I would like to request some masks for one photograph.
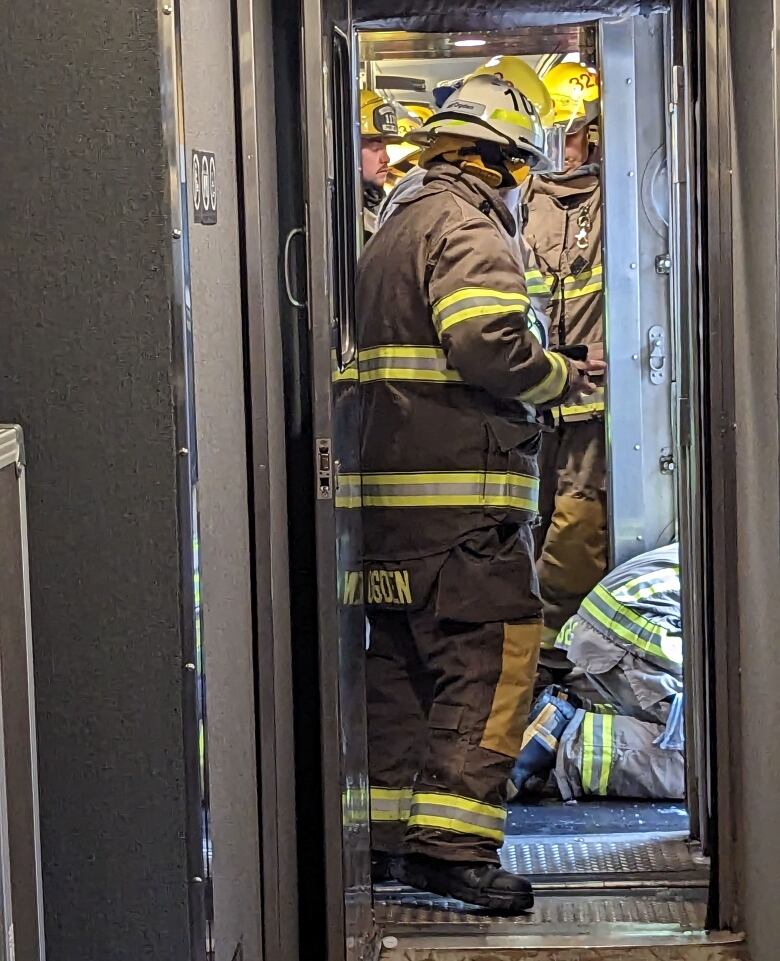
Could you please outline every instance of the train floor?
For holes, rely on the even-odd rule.
[[[522,803],[510,805],[505,843],[500,855],[504,866],[532,879],[537,896],[534,912],[515,918],[494,918],[456,901],[420,892],[393,883],[374,888],[375,914],[382,930],[405,934],[454,931],[500,938],[553,930],[559,935],[575,932],[636,928],[649,932],[687,934],[704,931],[709,863],[688,839],[688,818],[685,806],[672,802],[647,802],[627,800],[598,800],[570,803],[549,799],[534,804]]]

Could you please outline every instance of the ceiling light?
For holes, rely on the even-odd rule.
[[[457,47],[480,47],[486,45],[486,40],[478,38],[469,38],[467,39],[460,39],[453,42],[453,45]]]

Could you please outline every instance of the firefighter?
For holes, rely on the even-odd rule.
[[[438,90],[447,90],[450,95],[460,88],[471,76],[492,75],[504,80],[525,96],[535,107],[543,126],[552,124],[554,117],[553,103],[547,88],[532,68],[521,57],[500,55],[492,58],[465,78],[450,82],[445,86],[439,85]],[[526,207],[521,201],[522,185],[514,184],[510,187],[500,188],[502,200],[513,215],[516,225],[514,236],[507,234],[510,243],[515,245],[525,273],[533,271],[537,266],[533,253],[523,237]],[[377,227],[381,226],[400,205],[422,189],[427,170],[416,165],[399,181],[383,201],[377,213]],[[530,294],[529,325],[543,346],[547,346],[548,319],[546,313],[548,306],[548,298]]]
[[[530,332],[521,267],[508,240],[516,225],[498,191],[517,185],[545,161],[543,131],[534,105],[509,85],[490,76],[471,78],[422,128],[428,142],[418,162],[428,171],[422,190],[409,197],[365,246],[357,271],[357,305],[362,427],[360,474],[340,474],[336,503],[362,506],[366,597],[370,626],[367,677],[374,879],[391,875],[415,887],[509,914],[526,909],[534,902],[529,882],[500,868],[497,852],[503,839],[507,779],[518,752],[531,697],[541,626],[530,526],[536,515],[538,427],[534,405],[554,405],[590,388],[586,367],[544,350]]]
[[[363,215],[364,230],[367,238],[376,230],[376,212],[384,196],[383,188],[389,172],[389,164],[388,145],[402,142],[402,138],[399,132],[398,119],[394,106],[374,91],[363,89],[360,93],[361,167],[364,206]]]
[[[602,216],[598,156],[590,137],[599,114],[599,89],[597,73],[581,64],[563,63],[551,69],[544,79],[554,104],[555,120],[566,132],[564,173],[533,177],[527,195],[528,217],[525,235],[539,266],[525,275],[529,293],[547,297],[550,322],[550,345],[555,349],[587,346],[588,357],[603,374]],[[606,480],[603,386],[597,376],[598,390],[586,398],[573,398],[554,413],[555,429],[544,436],[540,458],[540,524],[536,531],[538,572],[544,608],[543,661],[553,667],[559,659],[550,653],[560,628],[577,609],[581,600],[602,577],[607,565]]]
[[[685,788],[684,768],[681,594],[678,545],[674,543],[631,559],[607,575],[583,601],[578,613],[566,623],[556,643],[575,666],[561,687],[550,687],[537,699],[512,778],[519,790],[533,777],[545,776],[554,765],[556,781],[564,801],[584,795],[682,799]]]

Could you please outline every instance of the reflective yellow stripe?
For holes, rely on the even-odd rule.
[[[613,759],[613,742],[614,716],[607,714],[587,712],[584,717],[582,727],[582,748],[581,779],[583,792],[603,797],[608,795],[609,781]]]
[[[575,403],[564,405],[557,409],[556,413],[564,418],[602,413],[605,409],[604,394],[604,387],[598,386],[592,395],[586,395],[587,399],[580,403]]]
[[[482,836],[496,841],[500,845],[505,837],[503,829],[491,829],[483,827],[476,827],[469,822],[458,819],[432,815],[412,815],[407,822],[409,826],[433,828],[450,831],[457,833]]]
[[[518,313],[525,315],[530,305],[528,297],[521,291],[512,292],[500,291],[487,288],[462,288],[440,299],[433,306],[432,312],[434,323],[439,334],[464,321],[478,318],[507,315]]]
[[[584,717],[582,728],[582,753],[581,776],[583,792],[590,793],[594,761],[594,728],[596,717],[591,713],[586,713]]]
[[[330,355],[331,359],[331,379],[333,383],[358,380],[358,370],[354,360],[342,370],[339,366],[336,349],[331,349]]]
[[[463,383],[459,373],[448,366],[446,353],[439,347],[404,345],[397,346],[379,346],[360,351],[358,356],[361,382],[392,381],[411,381],[433,383]]]
[[[503,808],[451,794],[429,793],[420,792],[413,794],[409,826],[448,830],[456,833],[474,835],[488,838],[501,843],[503,839],[506,814]]]
[[[671,637],[665,628],[636,613],[621,603],[600,584],[582,601],[582,609],[609,632],[650,655],[675,663],[682,663],[681,639]]]
[[[543,404],[553,400],[561,395],[565,388],[568,377],[568,365],[562,356],[554,352],[543,351],[550,365],[550,371],[537,385],[518,396],[521,401],[531,404]]]
[[[336,498],[336,507],[351,507],[356,497],[365,507],[401,508],[406,507],[460,507],[467,506],[509,508],[532,513],[537,512],[539,480],[533,476],[511,472],[478,472],[436,472],[380,473],[357,475],[340,475]]]
[[[361,475],[357,474],[339,473],[337,477],[337,485],[335,499],[335,506],[338,508],[359,508],[362,506],[361,491]]]
[[[357,366],[351,365],[342,371],[337,369],[332,372],[332,382],[334,383],[350,381],[358,381],[359,378]]]
[[[525,273],[526,292],[530,295],[537,296],[546,296],[550,294],[552,287],[552,275],[544,276],[540,270],[532,270]]]
[[[412,797],[412,787],[396,789],[370,786],[370,809],[372,821],[408,821]]]
[[[598,787],[598,794],[603,797],[607,796],[613,756],[613,736],[614,718],[611,714],[606,714],[601,717],[602,723],[602,741],[601,772]]]
[[[520,112],[502,109],[496,109],[491,112],[489,119],[492,119],[505,122],[522,127],[529,131],[533,131],[533,125],[531,120],[528,115]]]

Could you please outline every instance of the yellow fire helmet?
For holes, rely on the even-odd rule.
[[[396,106],[398,129],[401,141],[388,144],[387,149],[391,167],[412,162],[422,149],[421,145],[406,139],[412,131],[421,129],[423,121],[433,114],[432,110],[425,105],[415,103],[398,102]]]
[[[369,138],[380,138],[387,143],[399,143],[402,139],[399,133],[398,119],[395,107],[376,92],[371,90],[363,89],[360,93],[360,124],[361,136]]]
[[[600,95],[599,78],[595,69],[577,63],[566,62],[555,65],[543,78],[554,104],[554,122],[565,126],[566,133],[573,133],[594,122],[598,116],[600,107],[599,101]]]
[[[525,95],[535,107],[541,121],[545,127],[554,123],[554,111],[553,102],[548,88],[532,67],[520,57],[499,55],[492,58],[473,72],[467,79],[483,75],[493,75],[510,84]]]

